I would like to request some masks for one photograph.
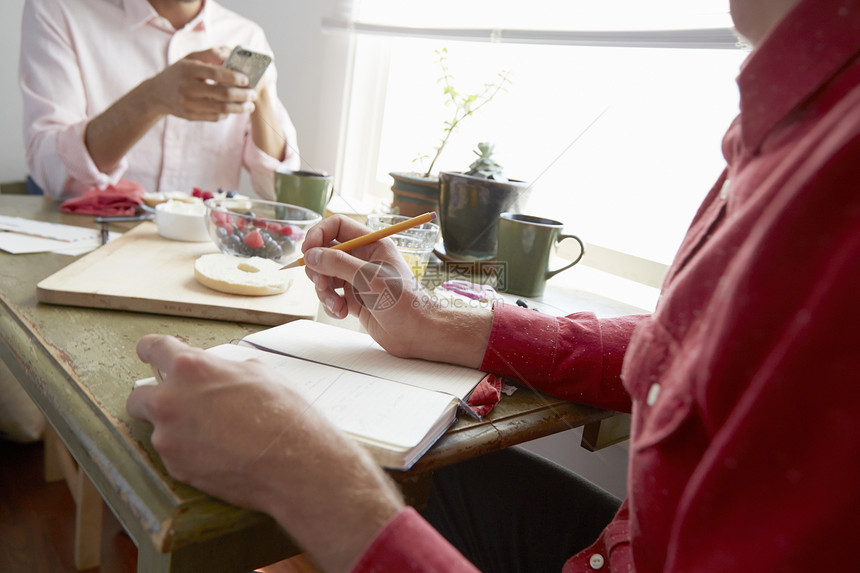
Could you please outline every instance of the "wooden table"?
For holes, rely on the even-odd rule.
[[[47,305],[37,302],[35,284],[75,259],[64,255],[45,253],[13,256],[0,250],[0,358],[7,363],[136,544],[139,551],[139,572],[243,572],[288,557],[301,550],[268,516],[231,506],[170,478],[150,444],[150,425],[128,418],[124,406],[133,381],[150,375],[149,367],[136,359],[135,343],[146,333],[170,333],[195,346],[210,347],[264,328],[256,325],[149,314]],[[522,389],[504,400],[483,422],[462,419],[407,473],[393,475],[407,489],[436,467],[610,417],[611,412],[562,401]],[[37,197],[0,195],[1,214],[86,226],[92,223],[89,217],[61,215],[52,201]]]

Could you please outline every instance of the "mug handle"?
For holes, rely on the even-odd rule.
[[[548,270],[545,277],[548,279],[563,271],[568,269],[578,263],[584,255],[585,251],[584,243],[582,242],[580,238],[574,235],[568,235],[564,234],[558,236],[556,240],[556,247],[564,240],[569,238],[577,241],[580,245],[581,251],[578,257],[567,265],[555,270]]]

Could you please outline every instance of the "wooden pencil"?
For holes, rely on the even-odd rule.
[[[434,220],[438,217],[435,212],[429,212],[390,226],[361,236],[330,247],[337,250],[346,251],[371,243],[380,239]],[[293,268],[304,265],[304,257],[302,257],[282,267],[280,270]]]

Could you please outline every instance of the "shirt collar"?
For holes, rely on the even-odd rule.
[[[131,28],[142,26],[160,17],[148,0],[123,0],[126,16],[127,23]],[[204,0],[203,5],[199,13],[182,29],[191,30],[203,30],[207,29],[209,9],[209,5],[213,3],[212,0]]]
[[[840,71],[860,50],[860,0],[804,0],[781,21],[760,46],[754,50],[742,67],[738,79],[740,91],[741,131],[744,145],[753,152],[758,151],[769,133],[793,111]]]
[[[147,0],[124,0],[124,5],[126,16],[126,21],[130,27],[138,27],[157,17],[157,13]]]

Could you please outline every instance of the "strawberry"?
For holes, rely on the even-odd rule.
[[[259,249],[264,246],[264,242],[261,234],[259,230],[255,229],[244,236],[243,239],[246,245],[250,248],[255,249]]]
[[[195,187],[194,187],[192,191],[192,196],[199,198],[204,201],[208,199],[214,198],[214,194],[208,191]]]

